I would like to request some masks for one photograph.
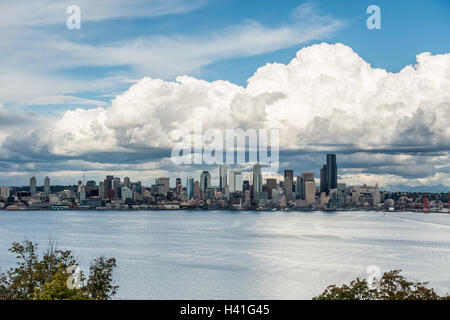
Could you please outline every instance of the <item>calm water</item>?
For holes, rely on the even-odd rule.
[[[4,270],[15,262],[14,257],[7,250],[12,242],[27,239],[46,245],[49,236],[57,237],[60,248],[72,250],[80,259],[85,272],[91,258],[101,254],[117,257],[118,265],[115,275],[120,288],[117,298],[122,299],[309,299],[323,291],[328,284],[348,282],[356,277],[367,277],[366,268],[370,265],[378,265],[382,270],[403,269],[406,276],[416,280],[427,281],[441,293],[450,292],[450,214],[344,212],[340,213],[243,212],[171,211],[121,212],[12,212],[0,211],[0,269]]]

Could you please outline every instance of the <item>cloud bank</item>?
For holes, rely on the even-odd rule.
[[[109,152],[140,152],[157,148],[165,149],[174,145],[169,136],[172,130],[182,128],[192,132],[195,122],[201,121],[203,128],[279,128],[281,148],[286,154],[284,160],[287,166],[302,169],[310,162],[316,171],[323,160],[323,152],[334,151],[341,154],[341,179],[350,183],[375,182],[386,185],[401,181],[418,185],[430,182],[450,186],[450,173],[448,169],[450,144],[450,54],[438,55],[423,53],[417,56],[417,65],[406,67],[398,73],[390,73],[383,69],[373,68],[349,47],[342,44],[323,43],[301,49],[289,64],[272,63],[259,68],[244,87],[225,81],[209,82],[187,76],[178,77],[175,82],[145,77],[113,100],[111,106],[87,110],[79,109],[68,111],[59,119],[44,129],[32,133],[37,146],[58,157],[82,157],[86,154]],[[16,144],[27,144],[16,139]],[[9,146],[3,143],[3,150]]]

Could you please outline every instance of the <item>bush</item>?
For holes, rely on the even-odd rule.
[[[15,268],[11,268],[6,272],[0,274],[0,300],[81,300],[104,300],[109,299],[117,293],[118,286],[114,285],[112,275],[117,261],[113,258],[108,258],[101,256],[93,260],[90,265],[90,271],[89,278],[85,278],[82,271],[79,275],[79,285],[73,286],[71,270],[79,265],[76,258],[72,255],[71,251],[58,250],[55,240],[50,240],[48,248],[40,258],[37,252],[38,244],[26,240],[21,243],[14,242],[9,251],[16,255],[17,261]]]
[[[450,296],[439,296],[434,289],[427,287],[429,283],[415,282],[409,281],[401,275],[401,270],[395,270],[384,273],[374,288],[371,288],[366,280],[357,278],[348,285],[344,285],[340,288],[335,285],[328,286],[322,294],[312,299],[315,300],[449,300]]]

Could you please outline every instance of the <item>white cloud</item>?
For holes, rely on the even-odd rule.
[[[108,19],[130,17],[151,17],[172,14],[176,14],[188,12],[198,8],[205,4],[206,1],[190,0],[191,1],[179,0],[134,0],[131,6],[129,2],[120,0],[98,0],[94,1],[86,0],[78,0],[74,2],[43,0],[21,0],[19,4],[13,1],[2,1],[0,4],[0,11],[5,13],[0,20],[0,28],[9,27],[29,27],[34,26],[40,27],[53,24],[61,24],[65,27],[65,22],[69,14],[65,13],[68,6],[74,4],[80,7],[83,21],[98,21]]]
[[[341,169],[342,180],[354,183],[375,181],[383,185],[392,184],[398,177],[403,176],[396,182],[406,182],[418,185],[429,182],[450,185],[449,175],[444,172],[434,172],[445,165],[450,159],[448,152],[450,145],[450,54],[438,55],[423,53],[417,56],[417,65],[408,66],[398,73],[390,73],[385,70],[373,68],[346,45],[323,43],[302,49],[289,64],[268,64],[258,69],[248,81],[248,87],[242,87],[226,81],[209,82],[186,76],[178,77],[174,82],[148,78],[139,81],[123,94],[116,97],[109,108],[69,111],[51,127],[51,133],[40,136],[50,151],[58,155],[78,155],[89,152],[122,150],[131,152],[140,148],[169,147],[174,144],[169,137],[170,130],[182,128],[192,131],[195,123],[201,121],[204,128],[280,128],[281,147],[285,149],[326,150],[335,149],[339,151],[383,149],[400,150],[404,147],[413,148],[417,147],[441,150],[439,154],[422,154],[413,152],[401,155],[354,153],[341,157],[345,162],[359,164],[361,169]],[[414,170],[424,172],[425,178],[414,177]]]
[[[147,75],[165,79],[172,79],[179,75],[198,73],[206,66],[214,62],[229,58],[252,56],[290,47],[317,39],[322,39],[343,26],[343,22],[332,17],[315,14],[311,6],[301,6],[286,23],[277,27],[268,27],[256,21],[248,21],[217,30],[207,30],[203,33],[194,35],[182,34],[143,36],[122,39],[108,36],[109,42],[94,43],[83,38],[89,36],[89,32],[82,28],[78,38],[72,33],[68,35],[64,24],[62,28],[49,27],[50,29],[35,28],[31,26],[43,26],[54,21],[55,11],[59,6],[46,5],[45,1],[28,5],[6,4],[5,11],[14,11],[14,22],[9,18],[3,20],[5,36],[0,43],[0,84],[0,102],[7,103],[43,96],[55,96],[66,94],[74,96],[77,92],[89,90],[102,90],[116,88],[123,83],[114,83],[114,78],[104,79],[84,79],[68,77],[67,69],[83,67],[125,67],[129,69],[124,76],[131,78],[141,78]],[[168,4],[163,1],[152,1],[150,5],[143,1],[138,1],[130,13],[120,1],[103,1],[94,5],[91,1],[82,4],[87,15],[97,12],[103,12],[97,19],[145,15],[154,12],[148,6],[170,8],[175,4],[182,4],[177,8],[190,7],[188,2],[173,0]],[[103,32],[108,33],[107,25],[96,28],[97,32],[106,28]],[[17,28],[16,21],[30,21]],[[111,8],[111,13],[102,11],[104,7]],[[62,18],[67,18],[63,13]]]
[[[113,134],[119,146],[171,146],[169,132],[176,128],[192,129],[195,121],[201,121],[204,128],[265,127],[281,128],[280,136],[283,148],[319,147],[323,144],[337,145],[346,144],[365,149],[403,145],[450,146],[450,90],[450,54],[435,56],[425,53],[418,56],[418,62],[415,67],[409,66],[396,74],[373,68],[348,47],[341,44],[332,45],[323,43],[302,49],[288,65],[278,64],[269,64],[259,69],[248,81],[248,86],[244,88],[224,81],[208,82],[189,77],[179,77],[175,83],[146,77],[114,100],[111,107],[106,109],[104,126]],[[86,111],[85,123],[92,117]],[[67,115],[62,121],[71,121],[71,117]],[[81,109],[76,117],[83,117]]]

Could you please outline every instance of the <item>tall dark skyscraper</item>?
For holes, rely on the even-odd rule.
[[[293,174],[294,176],[293,170],[285,170],[284,173],[285,191],[286,200],[290,201],[294,199],[293,192]]]
[[[320,171],[320,193],[325,192],[326,194],[328,190],[327,187],[327,167],[325,164]]]
[[[327,180],[327,193],[328,195],[331,189],[336,189],[337,187],[337,172],[336,155],[334,154],[327,154],[327,162],[326,166],[327,172],[326,176]]]

